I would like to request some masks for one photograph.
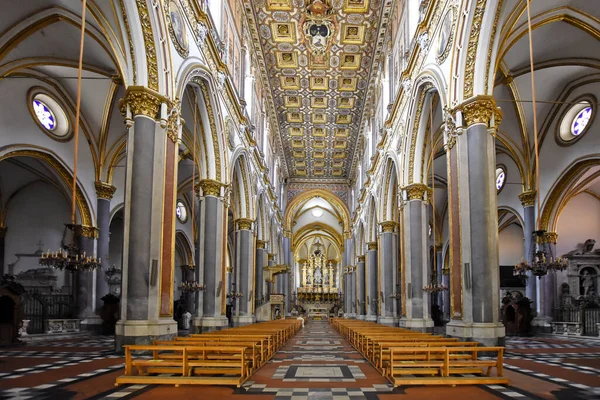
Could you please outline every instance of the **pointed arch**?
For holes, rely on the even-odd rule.
[[[232,164],[231,175],[229,181],[231,185],[232,195],[232,202],[237,205],[235,218],[243,218],[254,219],[256,215],[255,208],[255,198],[251,175],[251,166],[248,161],[249,157],[248,152],[242,148],[238,148],[234,153],[232,159]]]
[[[302,193],[294,198],[288,205],[285,212],[284,221],[284,225],[285,229],[291,232],[293,227],[295,215],[300,208],[309,200],[315,197],[321,197],[331,204],[340,214],[342,218],[343,232],[350,232],[350,213],[345,203],[336,195],[330,191],[322,189],[313,189]]]

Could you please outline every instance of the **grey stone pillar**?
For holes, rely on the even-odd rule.
[[[436,273],[438,282],[443,283],[443,261],[442,244],[435,244],[436,267]],[[442,292],[437,295],[436,303],[440,308],[441,311],[443,311],[444,297]]]
[[[524,225],[523,229],[524,235],[524,259],[531,263],[533,252],[535,245],[533,233],[536,229],[535,224],[535,206],[536,190],[530,190],[522,193],[518,196],[523,206],[524,214]],[[532,302],[532,309],[539,313],[537,293],[537,279],[531,272],[527,272],[526,295]]]
[[[267,242],[260,240],[256,240],[256,252],[255,275],[255,291],[256,295],[255,298],[257,302],[265,302],[265,290],[264,269],[268,264],[266,246]]]
[[[268,302],[270,299],[270,295],[273,293],[277,293],[274,290],[275,283],[275,279],[271,278],[266,282],[266,298]],[[273,253],[267,253],[268,265],[268,267],[275,267],[275,254]]]
[[[344,318],[350,318],[352,311],[352,306],[351,302],[352,292],[350,278],[350,274],[346,266],[344,274]]]
[[[97,271],[90,271],[78,270],[73,272],[75,283],[75,296],[76,312],[77,318],[82,320],[81,324],[83,329],[93,331],[98,330],[98,322],[94,319],[96,302],[95,295],[94,276]],[[94,242],[98,235],[98,230],[92,227],[79,225],[75,225],[74,233],[81,254],[85,253],[86,256],[94,256]]]
[[[358,288],[357,295],[358,305],[357,318],[361,320],[366,319],[366,311],[367,307],[366,300],[366,289],[365,285],[366,281],[365,270],[365,255],[359,255],[358,258],[356,273],[357,275]]]
[[[115,187],[103,182],[98,181],[95,183],[97,198],[97,216],[98,234],[97,249],[96,253],[102,262],[102,267],[96,271],[96,311],[100,310],[104,304],[101,298],[105,295],[109,293],[109,286],[105,271],[110,267],[109,262],[109,247],[110,225],[110,202],[116,189]]]
[[[427,208],[427,197],[428,189],[426,185],[420,183],[416,183],[406,187],[408,203],[403,209],[404,231],[404,246],[402,250],[405,254],[405,286],[400,289],[406,294],[404,298],[406,303],[405,307],[406,315],[399,322],[399,326],[424,331],[433,330],[433,321],[430,316],[430,296],[422,289],[429,281],[428,231]]]
[[[253,324],[256,320],[253,314],[254,284],[254,237],[252,231],[252,226],[253,220],[244,218],[241,218],[235,221],[236,229],[235,233],[236,237],[235,242],[236,243],[235,260],[236,286],[238,291],[242,293],[242,297],[238,299],[236,309],[237,313],[236,322],[237,325]]]
[[[397,322],[397,313],[396,300],[390,297],[395,293],[396,287],[398,264],[398,250],[397,223],[393,220],[380,223],[382,230],[380,237],[380,259],[382,263],[379,267],[379,278],[381,283],[382,299],[383,303],[378,316],[378,322],[382,324],[393,325]]]
[[[116,350],[120,351],[122,345],[149,343],[151,339],[168,339],[177,334],[177,324],[172,317],[172,284],[169,280],[172,274],[173,262],[166,258],[171,250],[162,253],[163,241],[170,244],[174,234],[176,175],[176,147],[174,142],[178,137],[176,113],[169,120],[169,135],[157,120],[162,106],[168,100],[152,90],[141,87],[130,87],[125,94],[128,115],[132,115],[133,123],[128,119],[128,134],[125,189],[122,286],[121,317],[116,326]]]
[[[380,295],[378,291],[378,250],[377,242],[367,242],[368,249],[366,256],[366,262],[365,266],[366,272],[366,291],[367,301],[366,299],[367,315],[366,320],[375,322],[377,319],[379,307],[379,299]]]
[[[495,345],[503,342],[505,334],[504,326],[499,320],[500,301],[499,294],[497,191],[495,184],[496,163],[495,152],[495,132],[501,120],[501,113],[491,96],[479,96],[469,99],[458,107],[462,115],[462,125],[467,126],[466,132],[456,138],[458,150],[458,184],[461,195],[459,199],[461,213],[460,232],[461,242],[463,309],[462,321],[452,321],[446,325],[448,335],[477,341],[487,345]]]
[[[0,277],[3,277],[7,272],[4,267],[5,263],[5,239],[7,231],[8,228],[4,226],[0,226]]]
[[[291,295],[292,291],[291,284],[290,279],[291,281],[292,262],[292,258],[290,242],[290,238],[287,235],[283,237],[283,242],[284,262],[288,268],[288,272],[286,272],[284,277],[285,311],[285,316],[290,315],[292,306],[291,301]]]
[[[352,268],[350,275],[351,295],[351,300],[352,308],[351,312],[353,319],[354,317],[355,319],[358,314],[357,295],[357,275],[356,266],[352,266],[351,268]]]
[[[199,212],[201,220],[198,237],[200,253],[199,262],[197,268],[197,278],[200,284],[205,284],[205,289],[201,294],[202,300],[197,303],[196,316],[193,323],[196,331],[203,332],[218,330],[228,326],[228,321],[225,313],[227,288],[225,279],[226,269],[224,265],[224,257],[226,249],[227,225],[227,209],[222,198],[220,197],[222,184],[216,181],[206,179],[199,182],[199,187],[202,191],[203,198],[200,203]]]
[[[543,303],[541,304],[543,313],[545,318],[549,323],[553,318],[553,309],[556,304],[557,290],[558,292],[557,284],[556,273],[550,271],[548,274],[542,277],[540,281],[543,286]],[[556,257],[556,244],[558,236],[557,232],[545,232],[544,237],[544,248],[549,258],[550,257]]]
[[[443,303],[442,308],[444,319],[446,322],[450,320],[450,272],[449,268],[442,268],[442,282],[444,286],[448,288],[448,290],[442,292],[442,298]]]

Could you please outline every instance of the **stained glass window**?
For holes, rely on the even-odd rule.
[[[181,223],[185,223],[187,220],[187,210],[185,206],[182,201],[178,201],[176,205],[176,215],[178,219]]]
[[[498,167],[496,171],[496,187],[499,192],[503,187],[505,183],[506,177],[506,173],[503,167]]]
[[[56,128],[56,119],[51,109],[43,102],[37,99],[33,99],[33,105],[34,111],[37,118],[41,125],[45,128],[52,131]]]
[[[584,131],[588,124],[592,115],[592,108],[593,107],[589,106],[584,108],[580,111],[577,114],[573,119],[571,126],[571,133],[576,136],[578,136]]]

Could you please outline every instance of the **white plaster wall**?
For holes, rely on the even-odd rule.
[[[568,202],[559,217],[557,229],[558,236],[557,251],[557,255],[562,255],[582,245],[586,240],[591,238],[600,242],[600,201],[588,194],[583,193],[576,196]]]
[[[112,219],[110,226],[109,247],[109,255],[108,266],[114,266],[120,269],[122,268],[123,246],[124,224],[121,211]]]
[[[524,240],[523,231],[521,227],[515,224],[512,224],[499,233],[499,238],[498,242],[499,250],[499,265],[515,265],[521,261],[524,257]]]
[[[503,164],[506,168],[506,178],[504,186],[497,197],[498,207],[510,208],[519,214],[520,217],[523,218],[523,207],[517,195],[522,194],[523,188],[522,180],[517,166],[513,160],[507,154],[501,153],[503,154],[497,154],[496,165]]]
[[[38,242],[43,242],[42,251],[58,251],[64,228],[64,223],[70,222],[71,215],[70,208],[66,198],[55,188],[49,184],[40,182],[32,185],[16,195],[7,211],[6,224],[8,230],[6,236],[5,267],[8,272],[8,265],[17,261],[16,253],[32,254],[39,249]],[[39,264],[37,258],[27,257],[20,260],[14,267],[14,274],[31,269],[42,268]],[[65,283],[66,272],[54,271],[58,279],[55,288],[60,289]]]

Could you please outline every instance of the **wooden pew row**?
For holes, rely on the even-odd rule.
[[[239,387],[257,369],[269,360],[279,348],[301,329],[301,322],[295,319],[273,321],[195,335],[191,337],[183,337],[168,341],[156,341],[151,345],[137,345],[125,346],[125,374],[117,378],[115,385],[124,384],[169,384],[226,385],[235,385]],[[152,354],[151,359],[146,354]]]

